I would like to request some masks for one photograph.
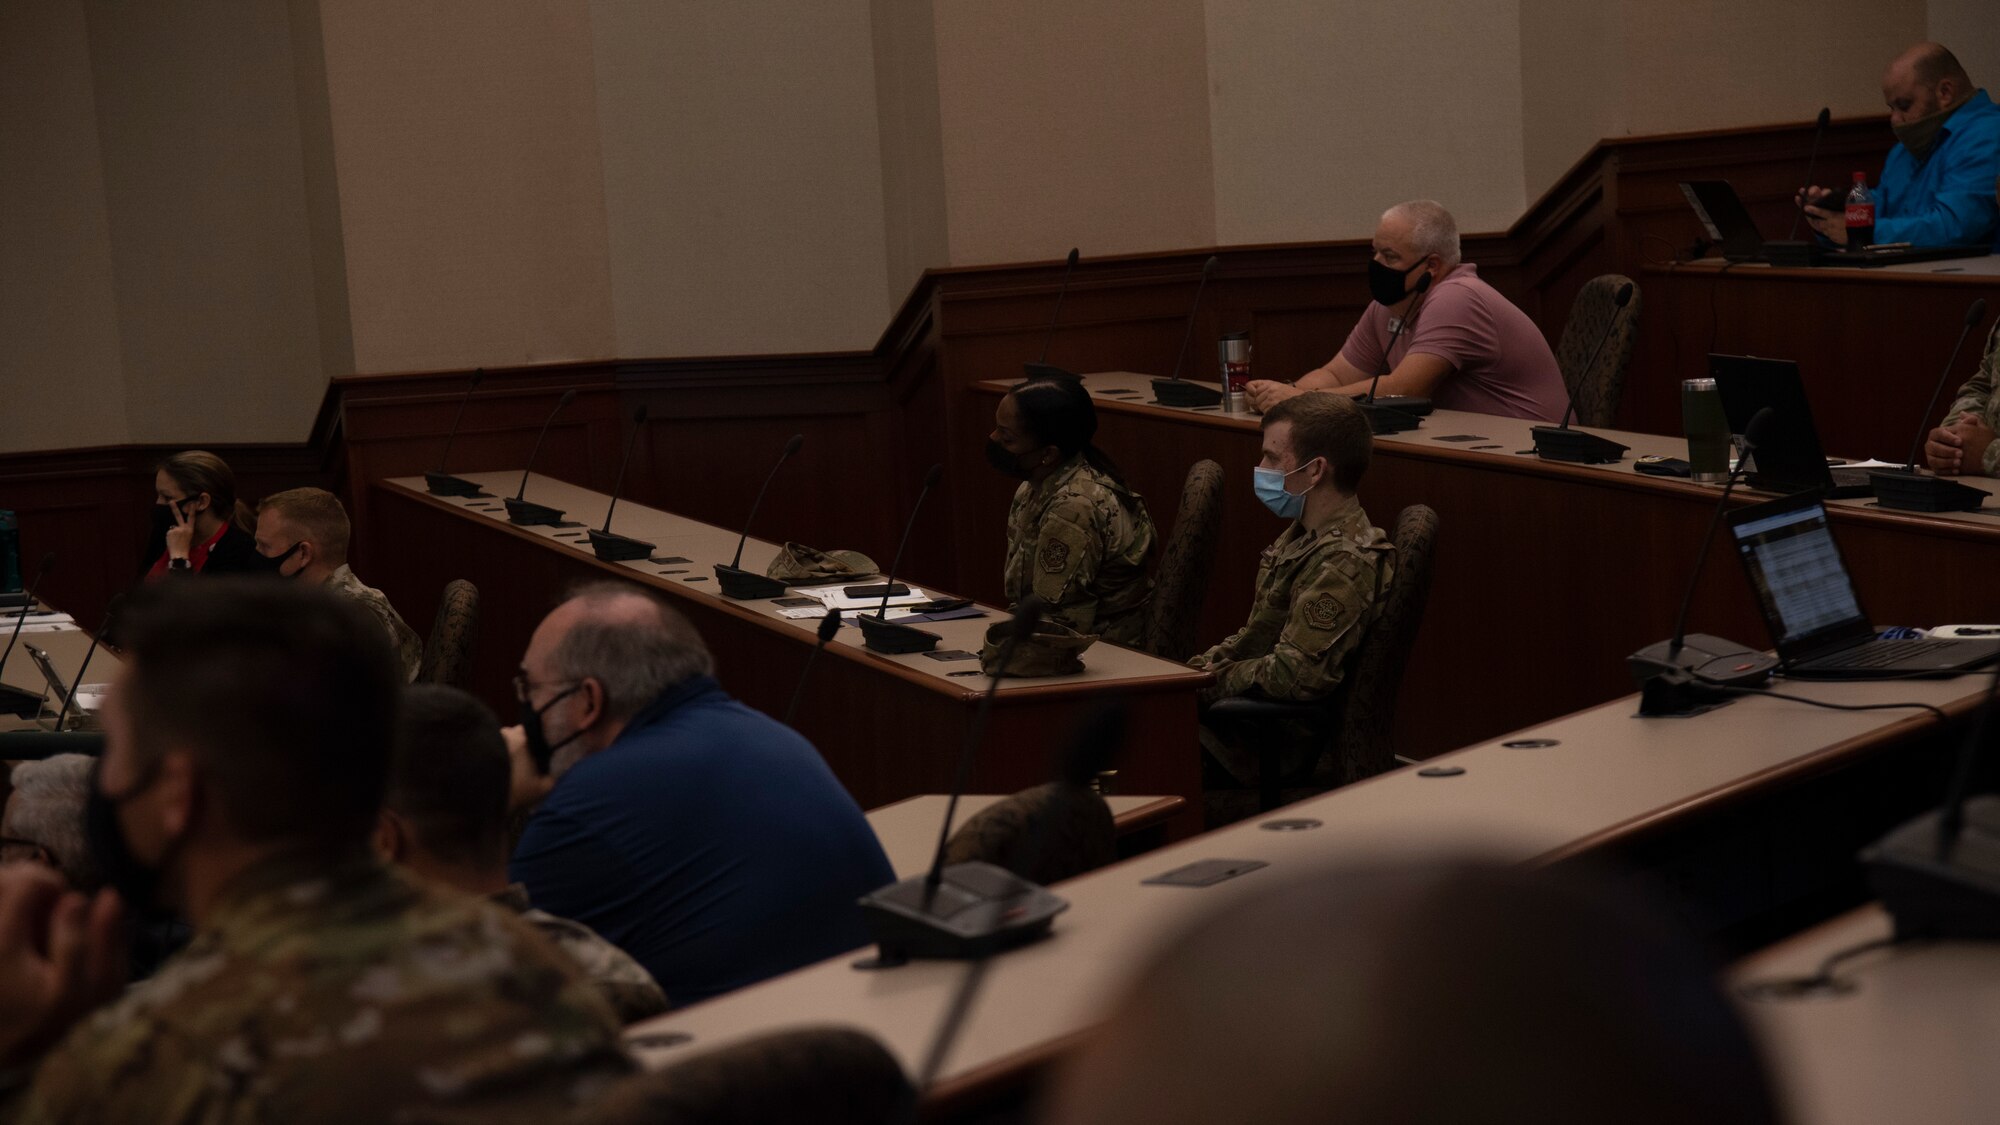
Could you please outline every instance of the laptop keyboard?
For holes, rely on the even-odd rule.
[[[1855,669],[1880,668],[1896,664],[1919,653],[1950,642],[1927,639],[1906,639],[1908,640],[1876,641],[1858,645],[1848,651],[1813,660],[1808,663],[1815,669]]]

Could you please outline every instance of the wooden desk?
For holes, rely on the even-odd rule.
[[[1874,269],[1776,269],[1760,263],[1727,264],[1719,259],[1645,268],[1637,279],[1643,290],[1642,331],[1645,345],[1634,353],[1617,422],[1626,429],[1666,434],[1681,434],[1680,383],[1685,378],[1706,376],[1709,351],[1797,360],[1808,391],[1816,424],[1829,452],[1856,458],[1903,459],[1973,299],[2000,299],[2000,257],[1915,263]],[[1990,317],[1968,341],[1947,381],[1946,400],[1976,369]]]
[[[1632,448],[1617,465],[1585,466],[1546,462],[1518,452],[1532,449],[1529,421],[1439,410],[1409,433],[1381,437],[1360,497],[1375,523],[1388,529],[1406,504],[1425,503],[1441,514],[1430,599],[1404,683],[1396,730],[1398,752],[1422,758],[1631,692],[1624,656],[1668,636],[1720,489],[1636,473],[1633,461],[1646,453],[1685,457],[1683,439],[1599,430]],[[1225,471],[1221,542],[1199,631],[1202,644],[1214,643],[1241,625],[1248,612],[1258,555],[1284,528],[1253,496],[1249,480],[1261,443],[1258,418],[1151,405],[1150,377],[1114,371],[1085,377],[1099,407],[1098,441],[1147,500],[1164,533],[1188,467],[1199,458],[1215,459]],[[2000,621],[2000,508],[1935,516],[1881,511],[1863,499],[1830,504],[1840,542],[1865,609],[1882,626]],[[1770,643],[1732,550],[1719,538],[1708,559],[1689,620],[1691,628],[1761,648]],[[965,490],[961,503],[977,509],[962,525],[960,550],[966,559],[1002,557],[1006,498],[1000,490]],[[992,380],[973,388],[987,418],[1010,383]],[[1738,488],[1745,505],[1770,497]],[[1967,478],[1991,492],[2000,481]]]
[[[1794,1125],[1877,1125],[1884,1122],[1922,1122],[1926,1125],[1971,1125],[1992,1120],[2000,1103],[2000,1068],[1993,1064],[1993,1045],[2000,1040],[2000,944],[1985,942],[1927,942],[1867,952],[1842,962],[1834,976],[1853,985],[1852,991],[1782,999],[1746,999],[1742,1007],[1761,1038]],[[1891,935],[1891,919],[1877,906],[1870,906],[1814,928],[1740,962],[1729,975],[1735,984],[1811,975],[1828,955]]]
[[[890,861],[898,880],[927,871],[934,855],[948,795],[927,793],[867,811],[867,818]],[[1112,795],[1105,798],[1112,811],[1115,831],[1122,837],[1163,824],[1181,810],[1186,803],[1181,797],[1130,796]],[[979,812],[1006,798],[996,794],[967,794],[960,798],[955,824],[962,825]]]
[[[1843,793],[1824,822],[1788,814],[1783,803],[1873,762],[1913,770],[1919,746],[1945,733],[1942,725],[1924,712],[1835,712],[1779,700],[1752,699],[1688,719],[1639,720],[1627,699],[1517,733],[1519,738],[1553,739],[1555,744],[1531,749],[1491,742],[1453,753],[1438,761],[1465,770],[1459,777],[1425,777],[1411,767],[1287,807],[1275,817],[1319,821],[1307,831],[1273,831],[1250,820],[1069,881],[1060,890],[1072,907],[1058,918],[1051,940],[1003,955],[993,963],[965,1033],[944,1067],[937,1105],[961,1107],[1020,1085],[1097,1021],[1152,948],[1198,917],[1333,863],[1473,848],[1505,863],[1548,864],[1588,854],[1629,856],[1679,834],[1689,857],[1708,848],[1716,819],[1738,816],[1768,837],[1762,854],[1730,841],[1718,880],[1747,867],[1766,886],[1781,882],[1786,849],[1851,856],[1849,839],[1807,840],[1824,824],[1839,824],[1849,837],[1908,816],[1909,808],[1867,809],[1877,789]],[[850,954],[638,1026],[633,1034],[679,1033],[692,1039],[666,1048],[637,1044],[641,1059],[654,1066],[780,1026],[826,1022],[856,1025],[881,1039],[908,1067],[921,1061],[964,966],[924,961],[886,972],[856,971]],[[1980,701],[1983,680],[1793,686],[1801,695],[1852,702],[1927,700],[1960,717]],[[1140,881],[1199,859],[1261,860],[1269,866],[1199,890],[1144,884]],[[1944,780],[1935,783],[1918,801],[1934,803]],[[1942,768],[1951,747],[1926,750]]]
[[[568,583],[611,576],[651,586],[687,614],[714,654],[720,680],[736,697],[772,715],[784,714],[814,642],[818,619],[785,620],[771,601],[736,602],[719,595],[711,565],[731,559],[737,533],[627,502],[619,504],[613,530],[655,543],[657,556],[691,560],[675,564],[599,562],[577,529],[515,527],[495,500],[432,497],[419,478],[379,482],[371,509],[376,566],[367,577],[423,622],[446,581],[466,577],[480,588],[482,623],[471,686],[504,714],[514,712],[510,683],[531,632]],[[923,655],[888,656],[863,649],[858,627],[848,626],[814,666],[795,725],[811,739],[863,807],[951,788],[956,762],[985,683],[975,660],[938,661]],[[1195,737],[1195,694],[1209,675],[1101,641],[1083,654],[1084,672],[1071,676],[1010,680],[1000,690],[972,779],[975,789],[1010,793],[1053,777],[1052,755],[1067,732],[1098,702],[1115,698],[1130,705],[1129,751],[1119,763],[1121,783],[1137,790],[1195,798],[1201,791]],[[608,496],[549,478],[537,477],[528,486],[528,499],[564,509],[575,519],[602,521]],[[1003,613],[990,609],[986,618],[922,624],[943,637],[938,649],[978,652],[985,630]],[[780,548],[752,539],[743,551],[742,566],[761,574]],[[469,474],[467,478],[511,495],[519,473]]]

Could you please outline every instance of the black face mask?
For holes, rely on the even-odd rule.
[[[1409,295],[1408,282],[1410,273],[1422,268],[1422,264],[1401,270],[1371,259],[1368,264],[1368,280],[1371,296],[1375,302],[1385,306],[1392,306]]]
[[[106,795],[101,788],[101,761],[92,771],[85,807],[85,828],[90,848],[107,885],[114,889],[131,911],[147,911],[157,907],[161,872],[138,859],[129,846],[118,818],[118,810],[123,804],[144,792],[155,780],[151,771],[129,792],[116,799]]]
[[[282,572],[282,568],[297,552],[305,544],[301,541],[295,543],[279,556],[266,556],[259,552],[253,552],[257,563],[273,576],[290,579],[297,579],[303,571],[287,575]]]
[[[1007,476],[1026,481],[1032,476],[1032,471],[1022,464],[1022,458],[1010,451],[997,441],[989,437],[986,446],[986,456],[989,463],[994,469]]]
[[[539,710],[526,698],[519,700],[518,714],[531,758],[543,776],[550,774],[552,760],[556,751],[576,740],[585,732],[580,728],[552,745],[547,740],[542,721],[542,713],[582,687],[578,684],[554,696]]]

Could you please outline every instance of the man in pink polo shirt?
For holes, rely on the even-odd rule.
[[[1289,384],[1262,379],[1248,384],[1251,405],[1260,412],[1281,400],[1312,389],[1361,396],[1379,371],[1378,395],[1428,396],[1437,408],[1556,422],[1566,410],[1567,392],[1551,348],[1537,326],[1524,313],[1478,277],[1475,265],[1462,263],[1456,221],[1442,205],[1428,200],[1401,203],[1383,214],[1373,240],[1370,285],[1374,297],[1337,356]],[[1389,348],[1390,334],[1405,315],[1412,319]],[[1415,289],[1425,274],[1432,278],[1428,292],[1418,296]]]

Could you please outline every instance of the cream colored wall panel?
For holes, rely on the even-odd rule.
[[[942,0],[935,6],[939,95],[952,264],[972,264],[1061,258],[1073,244],[1088,256],[1205,246],[1216,241],[1216,204],[1208,118],[1208,79],[1201,0]]]
[[[339,0],[322,4],[322,31],[356,370],[366,373],[605,357],[616,352],[589,8],[584,0]]]
[[[1625,36],[1622,5],[1595,0],[1521,0],[1521,41],[1522,135],[1526,201],[1534,202],[1601,139],[1624,134],[1625,103],[1621,45]]]
[[[192,0],[172,5],[89,0],[87,12],[130,434],[138,442],[299,440],[307,434],[324,385],[306,206],[291,29],[286,6],[252,0]]]
[[[814,0],[753,0],[725,5],[657,3],[652,0],[593,0],[593,20],[618,348],[622,355],[699,355],[833,350],[873,346],[890,311],[871,17],[867,3]]]
[[[2000,6],[1993,0],[1930,0],[1926,6],[1927,37],[1943,44],[1958,57],[1975,83],[1993,93],[2000,92]]]
[[[943,146],[939,104],[936,39],[931,0],[872,0],[876,99],[881,145],[887,295],[892,309],[900,305],[926,268],[949,264],[948,229],[943,171]]]
[[[86,21],[78,0],[43,0],[35,3],[0,3],[0,170],[0,287],[0,384],[8,399],[0,414],[0,452],[118,444],[129,440],[119,346],[117,310]]]
[[[1223,244],[1369,237],[1385,207],[1411,198],[1435,198],[1451,209],[1467,232],[1505,228],[1524,209],[1520,16],[1516,0],[1411,0],[1395,4],[1293,0],[1207,0],[1217,237]]]

